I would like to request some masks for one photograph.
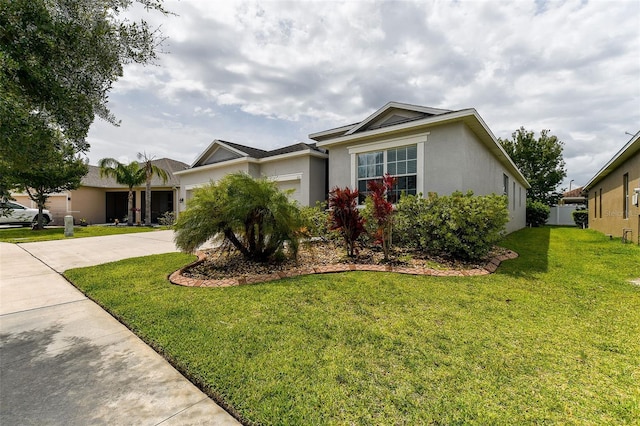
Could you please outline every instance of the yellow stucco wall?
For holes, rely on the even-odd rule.
[[[626,235],[635,243],[639,243],[640,213],[640,208],[632,203],[635,188],[640,188],[640,153],[637,153],[619,166],[607,176],[590,188],[588,201],[589,211],[589,227],[615,237],[622,237],[623,229],[631,229],[631,235]],[[629,181],[628,214],[625,219],[623,182],[625,174],[628,174]]]

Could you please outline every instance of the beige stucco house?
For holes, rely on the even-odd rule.
[[[457,190],[465,192],[471,189],[476,195],[501,194],[507,195],[510,220],[507,227],[509,233],[526,226],[526,190],[531,187],[474,108],[455,111],[390,102],[360,122],[308,135],[319,147],[329,151],[328,165],[329,187],[346,187],[357,188],[360,193],[366,193],[367,181],[381,177],[387,172],[398,177],[397,196],[403,191],[409,194],[427,193],[449,194]]]
[[[589,220],[589,227],[615,237],[622,237],[629,241],[633,241],[640,244],[640,209],[639,205],[640,191],[640,130],[626,144],[584,187],[588,194]]]
[[[64,215],[72,215],[76,224],[83,218],[90,224],[113,223],[116,218],[121,222],[126,221],[128,205],[128,187],[117,183],[112,177],[101,177],[99,167],[90,165],[88,173],[82,180],[81,185],[78,189],[58,194],[52,194],[47,203],[47,207],[52,213],[54,220],[54,224],[60,225],[64,223]],[[169,176],[166,184],[155,175],[152,181],[152,222],[156,223],[158,218],[168,210],[177,214],[179,182],[174,173],[189,168],[187,164],[167,158],[152,160],[153,164],[165,170]],[[134,188],[134,204],[136,209],[134,220],[140,223],[144,222],[145,208],[145,185]],[[27,206],[37,208],[26,194],[12,194],[16,201]]]
[[[317,148],[314,144],[299,143],[274,150],[267,151],[221,140],[214,140],[187,170],[179,171],[175,173],[180,182],[179,197],[179,210],[185,210],[187,201],[192,197],[194,189],[216,181],[230,173],[243,172],[256,178],[265,177],[276,182],[280,190],[293,190],[291,197],[302,205],[313,205],[318,201],[325,200],[327,192],[327,154],[325,150]]]

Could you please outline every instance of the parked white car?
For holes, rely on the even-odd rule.
[[[9,208],[8,215],[2,215],[0,212],[0,224],[25,224],[29,225],[37,221],[38,209],[30,208],[15,202],[3,202],[0,206],[4,212]],[[45,225],[53,222],[53,218],[49,210],[44,209],[43,212],[43,220]]]

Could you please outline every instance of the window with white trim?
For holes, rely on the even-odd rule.
[[[402,193],[413,195],[417,193],[417,145],[407,146],[357,154],[357,186],[359,193],[359,203],[362,204],[368,194],[367,185],[369,181],[380,179],[387,173],[397,178],[397,182],[392,192],[388,196],[388,200],[394,204],[398,201]]]

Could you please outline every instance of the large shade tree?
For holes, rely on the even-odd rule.
[[[87,163],[76,154],[74,146],[58,129],[36,122],[29,122],[30,125],[23,127],[24,132],[15,138],[21,141],[21,148],[12,154],[10,162],[4,156],[0,156],[0,174],[4,193],[3,198],[9,198],[6,193],[12,189],[24,192],[35,202],[39,210],[37,225],[33,229],[42,229],[44,225],[42,211],[45,207],[50,194],[76,189],[80,185],[81,179],[88,171]],[[15,118],[28,121],[28,117],[19,117]]]
[[[125,18],[122,14],[135,3],[140,3],[147,9],[164,13],[161,0],[0,0],[0,159],[0,185],[5,193],[18,186],[33,187],[25,178],[24,161],[26,157],[32,172],[44,175],[57,167],[63,169],[79,154],[86,153],[89,148],[86,137],[95,115],[117,126],[118,122],[107,107],[108,93],[114,83],[123,73],[123,65],[130,63],[146,64],[153,61],[162,39],[160,33],[150,28],[147,23]],[[73,187],[76,176],[72,174],[66,186]],[[25,155],[26,146],[37,147]],[[50,185],[62,188],[66,185]]]
[[[553,135],[549,134],[549,130],[540,131],[540,137],[536,138],[534,132],[521,128],[512,133],[512,139],[498,139],[504,149],[527,179],[531,186],[527,193],[528,200],[532,202],[541,202],[548,205],[555,204],[561,195],[556,190],[567,174],[563,157],[563,142]]]
[[[146,175],[145,171],[138,162],[134,161],[127,164],[124,164],[112,158],[103,158],[98,163],[101,177],[108,176],[114,178],[117,183],[128,186],[128,205],[127,226],[133,226],[133,220],[134,206],[133,199],[133,188],[142,185],[146,179]]]
[[[151,225],[151,183],[154,175],[161,179],[165,184],[168,179],[168,173],[163,169],[154,164],[152,156],[148,156],[146,153],[138,153],[137,157],[140,162],[140,166],[144,169],[145,175],[145,225]]]

